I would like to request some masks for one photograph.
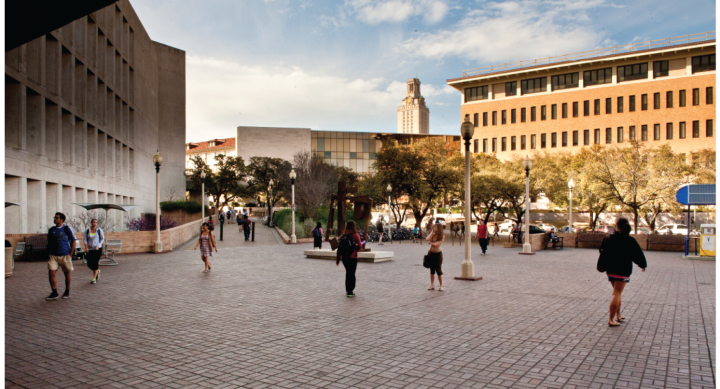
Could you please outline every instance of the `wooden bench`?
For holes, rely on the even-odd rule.
[[[557,241],[553,241],[553,239],[548,238],[545,249],[551,248],[555,250],[558,246],[561,250],[562,249],[564,248],[564,237],[556,237],[555,240]]]
[[[602,242],[607,235],[602,233],[577,233],[575,240],[575,248],[579,248],[579,243],[591,243],[593,248],[599,248]]]
[[[25,260],[32,260],[40,256],[42,252],[45,252],[45,257],[40,259],[47,259],[47,255],[48,243],[46,234],[40,234],[29,236],[24,238],[26,250]]]
[[[663,235],[651,234],[647,235],[647,239],[646,250],[650,250],[650,245],[660,245],[679,246],[681,247],[681,251],[684,250],[685,242],[685,236],[681,235]]]

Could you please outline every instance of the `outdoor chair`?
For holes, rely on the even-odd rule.
[[[81,243],[80,240],[76,239],[75,241],[76,245],[75,247],[75,251],[72,255],[73,259],[80,259],[84,262],[82,263],[87,263],[85,259],[85,256],[86,252],[83,248]]]
[[[114,258],[115,253],[121,252],[122,246],[122,240],[116,239],[107,239],[105,246],[105,252],[103,256],[99,262],[100,265],[118,265],[118,262]],[[102,262],[105,261],[105,263]]]
[[[26,243],[24,242],[19,242],[16,247],[12,258],[12,268],[14,268],[14,263],[16,258],[19,258],[26,254]]]

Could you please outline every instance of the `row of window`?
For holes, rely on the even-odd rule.
[[[604,141],[601,129],[594,129],[591,140],[591,130],[587,129],[582,131],[582,145],[587,146],[594,144],[612,144],[615,136],[615,143],[622,143],[626,140],[624,127],[617,127],[617,129],[605,128]],[[560,144],[558,144],[558,132],[551,133],[548,141],[548,134],[540,134],[539,149],[562,147],[569,147],[569,135],[572,136],[572,146],[580,146],[580,131],[576,130],[570,134],[567,130],[560,133]],[[648,125],[640,125],[640,139],[637,139],[636,126],[629,126],[627,135],[629,140],[648,141],[651,135],[653,140],[661,140],[663,129],[661,124],[654,124],[650,135]],[[482,153],[494,152],[498,151],[498,138],[484,138],[482,142]],[[670,140],[675,139],[675,132],[674,123],[666,123],[664,127],[665,139]],[[687,138],[686,122],[678,122],[678,140]],[[692,138],[700,138],[700,121],[692,121]],[[706,137],[713,137],[713,119],[708,119],[705,127]],[[517,150],[517,136],[510,136],[510,151]],[[530,149],[537,149],[537,135],[530,135]],[[507,137],[500,137],[500,151],[507,151]],[[520,150],[526,150],[527,135],[520,135]],[[474,139],[473,149],[475,153],[479,153],[479,139]]]
[[[648,78],[649,62],[629,65],[617,66],[617,83]],[[597,69],[583,72],[584,87],[612,83],[612,67],[601,69]],[[551,76],[551,91],[579,87],[579,72]],[[547,77],[541,77],[521,80],[521,95],[543,92],[547,92]],[[692,57],[692,73],[715,71],[715,54]],[[465,88],[465,102],[489,99],[489,85]],[[653,61],[653,78],[669,77],[669,60]],[[515,96],[517,92],[517,81],[505,83],[505,90],[506,96]]]
[[[603,112],[601,99],[595,99],[592,103],[588,100],[583,101],[583,116],[599,115]],[[665,96],[665,108],[674,108],[674,91],[666,91]],[[653,108],[659,110],[662,106],[662,96],[660,92],[655,92],[652,98]],[[701,99],[700,88],[694,88],[692,92],[692,105],[696,106],[700,105]],[[705,91],[705,104],[714,104],[713,87],[707,87]],[[640,110],[648,110],[649,102],[649,94],[641,94],[640,99]],[[687,103],[686,90],[679,90],[678,107],[686,107]],[[616,113],[623,113],[625,107],[624,96],[618,96],[616,102]],[[613,98],[606,98],[604,102],[604,114],[612,114]],[[628,109],[631,113],[636,111],[636,95],[630,95],[628,101]],[[553,103],[550,107],[550,117],[553,121],[558,118],[558,105]],[[561,103],[561,118],[568,118],[569,112],[569,103]],[[572,117],[579,117],[579,102],[572,102]],[[547,120],[547,106],[543,104],[540,108],[540,120]],[[517,109],[510,109],[510,124],[517,123]],[[492,125],[498,125],[498,111],[491,111],[490,116]],[[527,109],[523,107],[520,111],[520,123],[527,122]],[[530,107],[530,121],[537,121],[537,107]],[[501,124],[508,124],[507,110],[501,110]],[[482,112],[482,126],[488,126],[488,112]],[[474,126],[479,127],[479,113],[474,113]]]

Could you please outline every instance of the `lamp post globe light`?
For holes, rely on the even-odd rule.
[[[297,243],[296,235],[295,230],[295,209],[296,207],[294,201],[294,183],[297,176],[296,172],[292,169],[289,175],[289,176],[291,180],[292,194],[292,228],[291,243]]]
[[[455,279],[468,280],[478,280],[482,277],[474,277],[474,265],[471,259],[471,245],[470,241],[471,235],[471,203],[470,188],[471,184],[470,175],[470,142],[474,133],[474,126],[470,119],[469,114],[466,114],[460,130],[465,146],[465,197],[464,201],[465,211],[465,255],[464,259],[461,265],[461,277],[455,277]]]
[[[391,198],[392,188],[391,184],[388,184],[387,188],[386,188],[388,196],[388,223],[390,223],[391,202]]]
[[[268,225],[269,227],[273,227],[272,220],[272,206],[273,208],[272,199],[272,187],[274,184],[274,180],[270,179],[269,185],[269,189],[268,206],[269,206]]]
[[[162,252],[162,244],[160,236],[160,217],[161,219],[160,210],[159,182],[159,175],[160,167],[162,163],[162,157],[159,152],[159,149],[153,157],[153,161],[156,171],[156,233],[155,252],[158,253]]]
[[[523,167],[525,171],[526,179],[526,188],[525,195],[526,199],[525,222],[525,231],[523,247],[523,254],[533,254],[530,241],[529,218],[529,213],[531,204],[529,194],[529,173],[532,166],[531,159],[530,161],[527,155],[526,158],[523,162]]]
[[[572,213],[572,196],[575,184],[573,178],[570,178],[569,183],[568,181],[569,195],[569,231],[567,232],[571,233],[573,232]]]
[[[202,220],[204,224],[205,212],[205,199],[204,182],[206,175],[205,170],[202,170],[200,174],[201,180],[201,188],[202,208]]]

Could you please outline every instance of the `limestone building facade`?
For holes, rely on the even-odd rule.
[[[520,63],[496,65],[464,72],[464,77],[447,80],[448,84],[462,93],[461,121],[468,113],[476,128],[471,146],[473,153],[494,153],[501,161],[540,152],[568,151],[573,152],[592,145],[621,146],[633,139],[650,147],[666,144],[677,152],[684,153],[706,148],[715,148],[715,33],[711,32],[621,46]]]
[[[71,203],[90,202],[140,205],[129,216],[155,211],[155,171],[152,160],[157,149],[163,157],[160,177],[161,195],[166,187],[185,188],[185,52],[151,40],[128,0],[118,1],[6,53],[5,104],[5,200],[24,204],[20,207],[11,207],[6,210],[5,233],[25,233],[46,232],[55,212],[60,211],[71,217],[85,210]],[[109,215],[121,227],[124,215],[112,210]]]
[[[422,97],[420,88],[421,84],[418,78],[410,78],[406,84],[406,95],[398,109],[397,124],[397,132],[408,134],[429,134],[429,110],[425,104],[425,99]]]

